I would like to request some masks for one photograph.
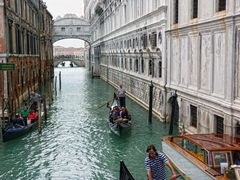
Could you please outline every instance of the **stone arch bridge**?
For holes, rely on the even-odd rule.
[[[69,61],[76,65],[78,67],[85,67],[85,62],[83,57],[81,56],[72,56],[68,55],[64,56],[65,55],[61,55],[59,56],[55,56],[54,59],[54,67],[56,67],[60,64],[65,61]]]
[[[90,26],[90,22],[84,18],[82,17],[78,17],[77,15],[73,14],[67,14],[63,17],[57,17],[55,21],[54,19],[53,34],[53,43],[63,39],[71,39],[71,38],[83,40],[89,43],[90,44],[92,40],[92,38]]]

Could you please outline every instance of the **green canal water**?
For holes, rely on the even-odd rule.
[[[62,90],[57,93],[53,104],[49,110],[48,120],[43,129],[42,134],[38,134],[37,130],[17,139],[4,143],[0,143],[0,179],[8,180],[23,179],[43,179],[104,180],[117,180],[119,177],[119,163],[122,159],[136,180],[146,180],[146,172],[144,166],[144,160],[146,156],[146,147],[150,144],[155,144],[158,149],[161,150],[161,142],[160,137],[168,134],[169,124],[160,123],[157,119],[153,117],[152,124],[148,124],[148,112],[130,99],[126,99],[127,106],[132,115],[133,125],[132,129],[119,137],[111,132],[107,125],[108,109],[100,106],[110,100],[115,89],[101,79],[92,79],[86,69],[82,68],[58,68],[54,70],[57,76],[61,70],[62,78]]]

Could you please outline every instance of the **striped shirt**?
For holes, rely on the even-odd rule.
[[[166,167],[166,162],[168,162],[168,160],[166,156],[164,156],[166,155],[160,152],[156,152],[158,153],[155,159],[151,159],[147,156],[145,160],[145,166],[146,170],[151,170],[153,180],[166,180],[166,172],[165,165]]]

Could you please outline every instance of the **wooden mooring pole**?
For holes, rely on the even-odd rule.
[[[54,86],[55,92],[55,96],[57,96],[57,76],[55,76],[55,88]]]
[[[44,95],[43,102],[44,113],[44,117],[45,123],[47,120],[47,107],[46,103],[47,105],[46,101],[46,97]],[[50,99],[50,98],[49,97],[49,99]]]
[[[59,73],[59,90],[61,90],[61,70]]]
[[[42,113],[41,107],[41,103],[39,100],[38,105],[38,130],[40,134],[42,131],[42,122],[41,111]]]
[[[151,123],[152,123],[152,108],[153,94],[153,85],[152,80],[149,86],[149,113],[148,122]]]

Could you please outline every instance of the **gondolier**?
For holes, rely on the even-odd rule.
[[[125,97],[126,91],[123,87],[121,83],[119,86],[118,93],[117,92],[119,99],[120,103],[120,107],[126,107],[125,102]]]

